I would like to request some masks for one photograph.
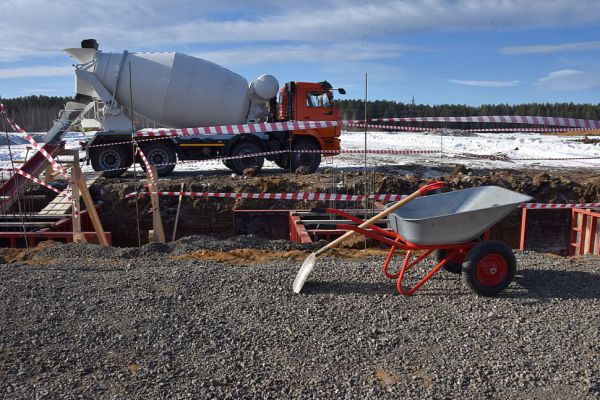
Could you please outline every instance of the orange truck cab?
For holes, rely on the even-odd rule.
[[[338,90],[340,94],[346,94],[344,89],[334,89],[328,81],[318,82],[288,82],[280,89],[278,106],[277,121],[339,121],[339,115],[333,101],[333,90]],[[324,156],[331,156],[340,150],[340,142],[341,126],[318,128],[293,131],[290,138],[290,143],[292,163],[292,170],[302,166],[306,167],[310,173],[315,171],[321,160],[321,150],[325,150]],[[289,155],[284,155],[276,163],[283,168],[289,168]],[[310,150],[315,152],[296,153],[292,150]]]

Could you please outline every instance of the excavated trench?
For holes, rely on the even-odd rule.
[[[472,170],[457,164],[453,169],[426,169],[420,166],[403,166],[401,170],[378,170],[368,175],[372,193],[388,193],[409,194],[432,178],[446,181],[450,190],[486,185],[496,185],[533,196],[535,202],[564,203],[597,202],[600,197],[600,174],[590,170],[549,171],[531,170]],[[272,173],[268,171],[258,176],[231,176],[224,172],[206,172],[195,175],[175,173],[171,178],[159,180],[159,189],[163,191],[179,191],[182,183],[186,191],[273,193],[318,192],[361,193],[364,187],[364,176],[359,172],[326,171],[325,172],[305,175]],[[141,243],[147,243],[147,231],[153,228],[149,196],[127,199],[124,195],[143,188],[143,181],[134,180],[130,175],[120,178],[100,179],[90,188],[94,199],[103,203],[102,220],[106,230],[112,232],[114,246],[138,246],[138,214]],[[199,198],[183,197],[177,233],[177,238],[194,234],[208,234],[220,237],[233,236],[233,211],[246,209],[281,210],[329,206],[330,202],[278,201],[247,199]],[[515,212],[496,225],[492,232],[493,237],[513,245],[518,246],[520,226],[520,213]],[[167,239],[171,239],[177,210],[178,197],[162,196],[160,200],[162,217]],[[360,204],[337,203],[338,208],[361,208]]]

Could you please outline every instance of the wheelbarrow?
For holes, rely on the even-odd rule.
[[[462,273],[463,280],[468,287],[480,295],[493,296],[505,289],[512,281],[516,271],[516,260],[511,248],[502,242],[489,239],[489,229],[521,204],[530,201],[531,197],[496,186],[485,186],[416,198],[389,214],[389,231],[373,225],[367,228],[360,228],[363,220],[336,209],[319,209],[319,211],[336,215],[355,222],[358,226],[346,224],[335,225],[337,229],[352,230],[391,247],[383,266],[383,273],[387,278],[395,279],[398,292],[403,295],[412,295],[426,282],[442,268],[454,273]],[[437,264],[411,288],[404,288],[403,283],[407,271],[431,255],[435,256]],[[389,267],[397,249],[406,251],[403,262],[397,272],[390,272]]]

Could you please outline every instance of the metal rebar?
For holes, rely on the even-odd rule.
[[[129,80],[130,102],[131,129],[132,153],[132,158],[134,170],[134,180],[136,180],[138,188],[140,185],[139,176],[138,178],[135,159],[136,155],[136,146],[134,142],[134,137],[135,129],[133,119],[133,100],[132,81],[132,77],[131,62],[128,62],[129,72]],[[142,247],[141,246],[140,222],[139,213],[138,196],[135,197],[136,215],[137,234],[138,242],[138,247]]]

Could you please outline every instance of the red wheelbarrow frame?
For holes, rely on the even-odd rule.
[[[383,274],[388,278],[393,279],[397,279],[396,287],[398,292],[403,295],[408,296],[414,294],[420,287],[440,270],[446,263],[464,259],[471,248],[480,243],[479,239],[459,244],[435,245],[420,245],[409,242],[397,233],[388,231],[374,225],[366,229],[354,225],[344,224],[336,224],[336,229],[352,230],[380,242],[390,246],[390,251],[383,265]],[[435,250],[445,250],[445,257],[435,266],[415,285],[409,289],[405,289],[402,285],[402,283],[407,271],[427,257]],[[397,249],[405,250],[406,254],[401,267],[397,273],[392,273],[388,272],[388,267]],[[359,225],[365,222],[359,218],[336,209],[328,208],[316,209],[312,211],[324,213],[334,214],[354,222]],[[411,261],[414,251],[426,251],[415,259]],[[487,240],[489,236],[489,230],[483,234],[482,240]]]

